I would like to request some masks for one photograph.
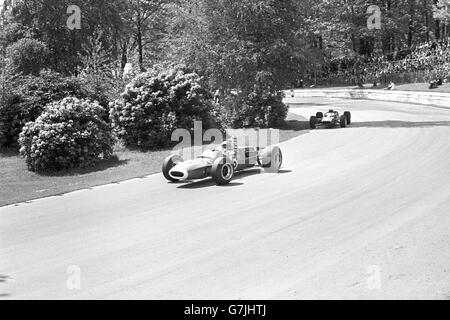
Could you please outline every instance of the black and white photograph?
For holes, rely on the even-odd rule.
[[[269,302],[400,300],[450,300],[450,0],[0,0],[0,301],[22,300],[136,300],[184,303],[171,310],[176,318],[281,319]]]

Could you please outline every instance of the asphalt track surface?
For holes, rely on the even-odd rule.
[[[279,174],[263,174],[257,169],[237,176],[230,186],[218,187],[208,180],[187,184],[168,184],[161,174],[31,202],[0,208],[0,289],[0,297],[8,299],[47,299],[54,298],[77,299],[138,298],[161,299],[354,299],[450,299],[450,109],[385,102],[320,99],[287,99],[299,121],[306,120],[317,111],[326,111],[331,106],[340,111],[352,111],[353,123],[349,128],[309,131],[281,145],[284,155],[284,164]],[[78,271],[81,289],[69,290],[67,285]]]

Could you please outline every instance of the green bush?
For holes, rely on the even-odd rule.
[[[202,86],[200,77],[195,73],[188,73],[179,68],[158,72],[153,70],[137,76],[127,87],[121,98],[110,105],[110,118],[117,135],[127,146],[148,149],[156,149],[171,146],[171,133],[178,128],[191,129],[195,120],[202,121],[204,129],[215,127],[221,129],[223,116],[221,106],[212,103],[212,94]]]
[[[71,96],[79,98],[88,98],[92,100],[99,100],[100,98],[96,92],[91,92],[80,79],[73,77],[65,77],[58,73],[50,71],[43,71],[37,76],[33,75],[19,76],[14,79],[12,84],[9,84],[10,90],[4,94],[5,98],[0,104],[0,146],[4,146],[13,147],[17,145],[18,136],[26,122],[35,121],[46,105],[52,102],[59,101],[66,97]],[[108,115],[106,110],[103,117],[106,121]],[[103,106],[107,105],[107,101],[104,100]]]
[[[7,57],[9,61],[10,66],[14,73],[21,73],[25,75],[30,74],[38,75],[41,70],[48,64],[49,51],[45,43],[39,41],[34,39],[23,38],[11,45],[7,48]]]
[[[89,100],[70,97],[48,105],[40,116],[34,122],[30,122],[25,125],[19,139],[20,152],[25,158],[29,170],[38,172],[90,166],[94,165],[101,159],[108,159],[112,154],[112,149],[114,142],[110,127],[102,118],[105,109],[97,103]]]

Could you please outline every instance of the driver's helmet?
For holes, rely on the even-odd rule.
[[[232,149],[232,145],[230,141],[224,141],[223,143],[222,141],[221,147],[222,151],[227,151]]]
[[[333,113],[336,112],[332,109],[331,109],[327,112],[329,113]]]

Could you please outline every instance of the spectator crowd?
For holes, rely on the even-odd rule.
[[[450,80],[450,41],[444,42],[429,42],[413,48],[397,52],[394,54],[373,56],[369,58],[357,60],[350,64],[346,63],[345,68],[340,68],[332,72],[326,72],[315,80],[320,84],[355,84],[363,82],[377,83],[402,82],[427,82],[433,79],[437,78]]]

